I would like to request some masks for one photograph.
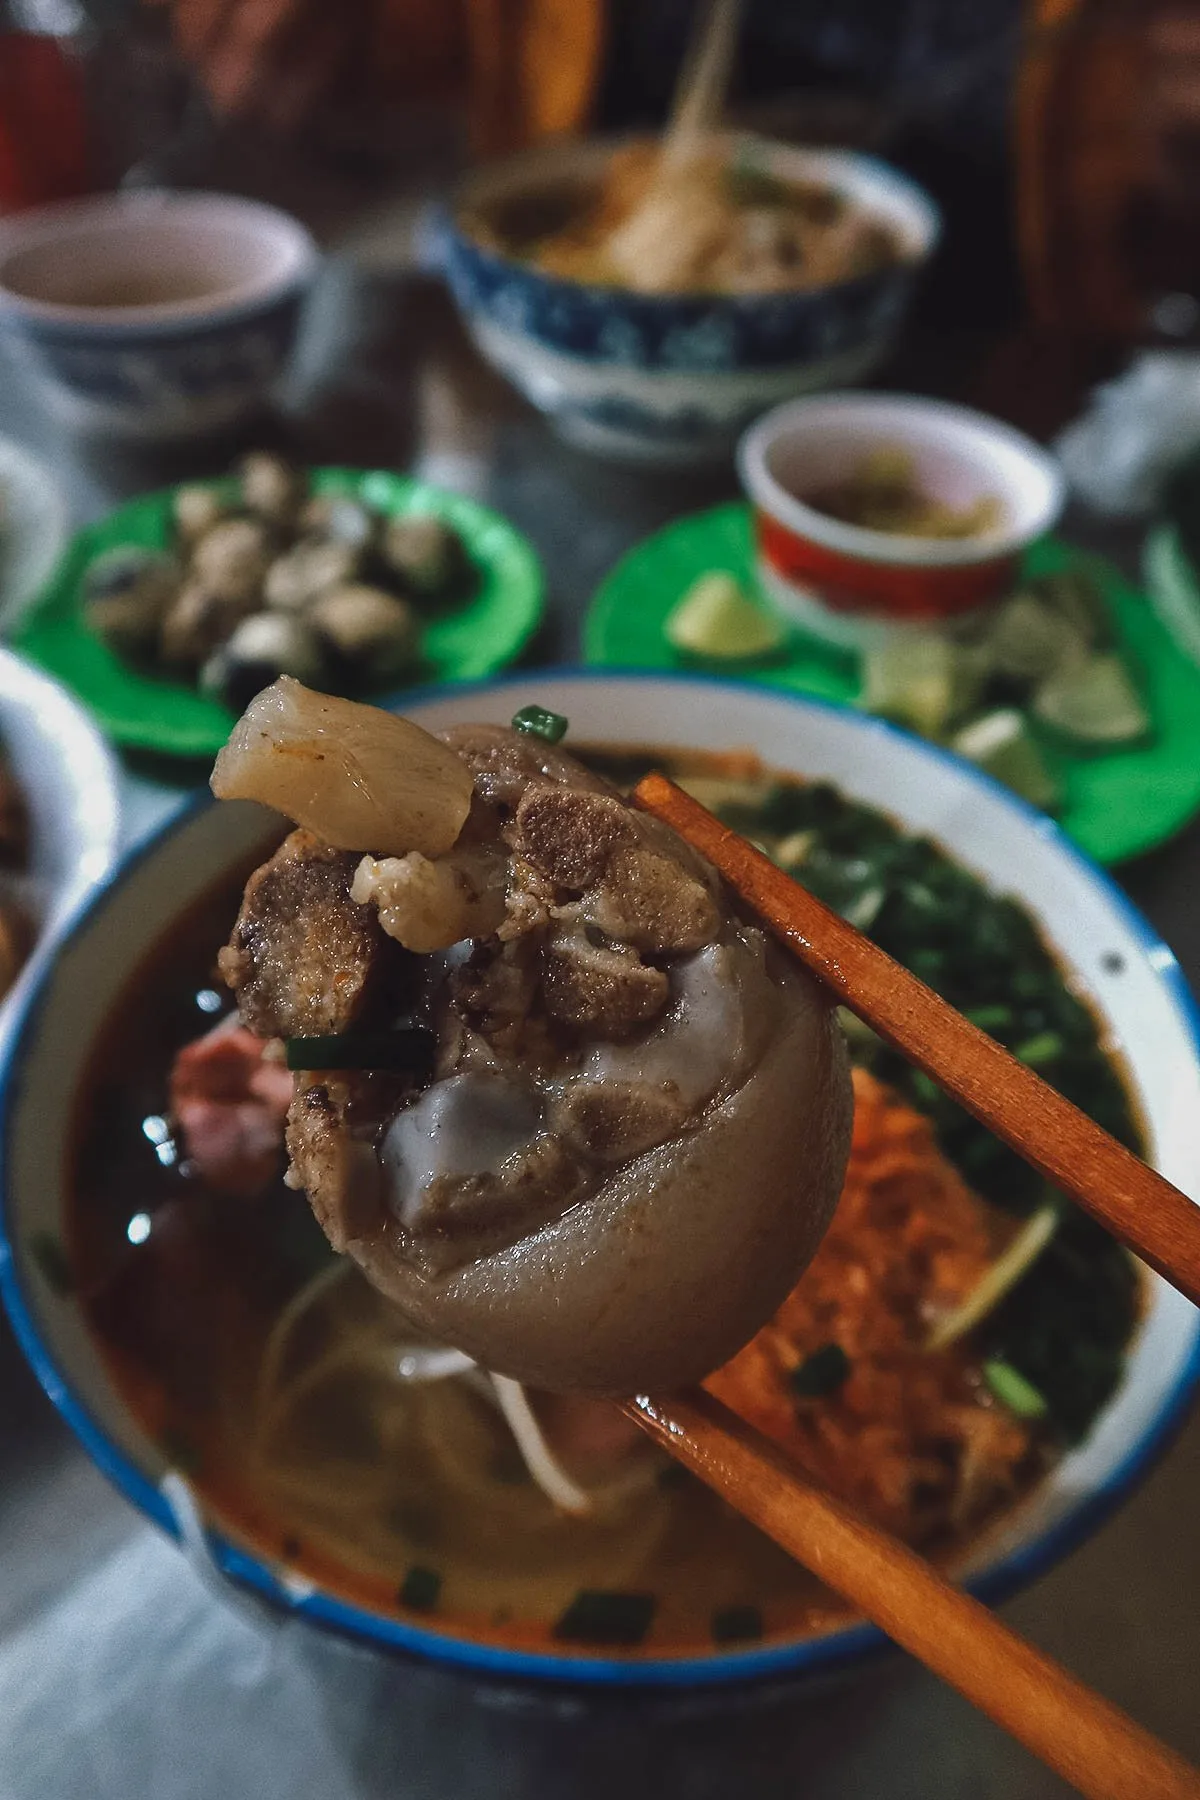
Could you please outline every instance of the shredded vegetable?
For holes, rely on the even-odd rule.
[[[932,1353],[927,1343],[930,1314],[959,1307],[993,1265],[996,1233],[1007,1225],[971,1192],[938,1150],[930,1124],[865,1071],[855,1070],[855,1131],[846,1187],[831,1229],[809,1270],[770,1324],[707,1385],[727,1404],[780,1443],[822,1482],[912,1542],[926,1542],[968,1525],[1027,1479],[1036,1450],[1030,1430],[1008,1409],[993,1405],[976,1356],[964,1344]],[[842,1380],[820,1380],[815,1398],[806,1394],[813,1373]]]

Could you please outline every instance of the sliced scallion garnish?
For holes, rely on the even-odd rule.
[[[789,1385],[794,1395],[806,1399],[824,1398],[838,1391],[850,1373],[850,1360],[840,1344],[831,1342],[814,1351],[789,1374]]]
[[[436,1606],[442,1588],[442,1577],[439,1572],[421,1565],[413,1565],[408,1569],[405,1578],[398,1591],[398,1598],[401,1605],[415,1611],[430,1611]]]
[[[556,1622],[553,1635],[560,1640],[633,1648],[643,1641],[651,1623],[655,1608],[655,1598],[648,1593],[601,1590],[580,1590]]]
[[[568,720],[565,716],[538,705],[532,704],[517,711],[512,717],[511,724],[514,730],[553,745],[561,741],[568,729]]]
[[[982,1369],[985,1382],[997,1400],[1018,1418],[1029,1420],[1045,1418],[1049,1409],[1045,1397],[1032,1383],[1010,1364],[1000,1359],[990,1359],[984,1362]]]
[[[425,1027],[415,1026],[382,1031],[371,1031],[289,1038],[285,1044],[286,1067],[295,1071],[346,1070],[379,1070],[419,1073],[428,1067],[434,1048],[433,1034]]]

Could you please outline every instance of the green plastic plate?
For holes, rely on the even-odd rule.
[[[1052,537],[1033,547],[1025,564],[1030,575],[1083,564],[1097,580],[1109,605],[1120,645],[1151,712],[1154,733],[1144,744],[1108,752],[1074,753],[1047,745],[1047,755],[1062,783],[1066,799],[1059,820],[1075,841],[1099,862],[1113,863],[1147,852],[1179,830],[1200,807],[1200,671],[1178,648],[1146,599],[1109,564]],[[739,502],[678,520],[639,544],[620,561],[595,594],[585,629],[585,656],[589,663],[607,666],[677,668],[698,666],[674,651],[664,635],[665,618],[693,581],[708,570],[726,569],[753,585],[753,554],[749,511]],[[722,664],[727,673],[836,702],[854,703],[860,690],[856,660],[796,631],[783,651],[758,663]]]
[[[75,536],[51,581],[17,625],[13,646],[72,688],[111,737],[128,747],[180,756],[208,757],[223,746],[233,722],[233,714],[185,683],[146,675],[122,663],[82,622],[79,582],[88,564],[102,550],[127,544],[161,548],[170,542],[170,489],[134,500]],[[517,659],[539,624],[544,606],[544,581],[539,561],[530,543],[499,515],[468,499],[391,472],[321,468],[311,473],[314,492],[356,495],[386,513],[433,512],[460,533],[478,577],[470,596],[458,605],[431,611],[423,624],[421,681],[482,679]]]

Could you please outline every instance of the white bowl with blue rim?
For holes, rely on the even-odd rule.
[[[87,713],[61,685],[8,650],[0,648],[0,749],[11,767],[23,797],[29,821],[28,864],[19,878],[21,900],[33,918],[35,936],[32,951],[16,982],[0,1004],[0,1037],[5,1037],[31,988],[36,986],[59,934],[85,897],[95,891],[117,861],[121,830],[120,777],[115,758]]]
[[[727,455],[742,430],[764,410],[797,394],[852,384],[869,375],[887,355],[904,321],[917,276],[937,245],[939,213],[927,193],[887,164],[859,153],[756,142],[755,165],[783,180],[824,184],[889,226],[901,249],[898,260],[873,272],[820,288],[763,294],[649,294],[567,280],[502,252],[470,222],[491,217],[548,189],[596,181],[615,146],[607,141],[590,140],[543,147],[483,168],[469,177],[440,227],[438,250],[446,278],[478,348],[572,443],[616,458],[677,466]]]
[[[296,218],[272,206],[218,193],[133,191],[102,195],[16,213],[0,221],[0,328],[25,364],[45,404],[72,430],[133,440],[180,440],[232,428],[263,410],[275,395],[294,349],[303,303],[319,262],[313,239]]]
[[[808,1636],[673,1655],[508,1646],[425,1616],[376,1612],[293,1574],[224,1532],[220,1518],[197,1516],[185,1480],[137,1423],[108,1376],[73,1297],[52,1280],[37,1240],[59,1240],[72,1162],[67,1121],[99,1031],[147,948],[262,837],[262,813],[200,800],[147,844],[77,913],[52,965],[41,971],[8,1053],[0,1098],[0,1285],[19,1338],[45,1389],[97,1462],[140,1509],[242,1590],[374,1646],[509,1680],[669,1689],[811,1677],[860,1663],[883,1641],[873,1628],[853,1623]],[[1200,1019],[1172,954],[1107,875],[1086,860],[1048,820],[958,758],[851,710],[737,683],[695,677],[546,670],[476,686],[403,697],[403,709],[431,729],[472,718],[506,722],[519,707],[535,702],[565,713],[580,740],[752,748],[777,768],[831,781],[849,796],[883,809],[912,831],[930,834],[993,889],[1012,895],[1037,918],[1068,976],[1087,994],[1124,1062],[1156,1166],[1187,1189],[1200,1167]],[[1200,1313],[1158,1277],[1147,1276],[1147,1311],[1129,1353],[1124,1379],[1087,1438],[968,1552],[956,1571],[978,1593],[994,1601],[1028,1583],[1086,1538],[1124,1498],[1171,1436],[1200,1377]]]

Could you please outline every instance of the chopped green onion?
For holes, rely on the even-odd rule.
[[[436,1606],[442,1586],[442,1578],[439,1572],[420,1565],[413,1565],[409,1569],[398,1591],[398,1599],[403,1606],[415,1611],[430,1611]]]
[[[1004,1029],[1013,1023],[1014,1015],[1012,1008],[1006,1005],[1000,1003],[965,1009],[965,1017],[978,1028],[990,1034]]]
[[[392,1030],[289,1038],[285,1044],[286,1067],[294,1071],[349,1070],[381,1070],[420,1073],[428,1068],[434,1049],[434,1036],[426,1027],[405,1027]]]
[[[911,1086],[914,1097],[920,1105],[927,1107],[938,1105],[942,1098],[942,1089],[936,1081],[922,1070],[913,1070],[911,1074]]]
[[[999,1258],[990,1265],[972,1291],[961,1304],[937,1323],[926,1340],[926,1349],[932,1351],[944,1350],[979,1324],[999,1303],[1029,1270],[1055,1234],[1061,1217],[1057,1203],[1050,1203],[1042,1207],[1028,1219]]]
[[[869,931],[879,912],[886,896],[886,890],[881,884],[864,888],[853,901],[842,909],[842,917],[857,929],[864,932]]]
[[[635,1647],[642,1642],[650,1626],[656,1603],[653,1594],[599,1590],[580,1590],[553,1627],[557,1639],[622,1647]]]
[[[810,1354],[789,1376],[789,1384],[794,1395],[800,1398],[822,1398],[833,1394],[843,1385],[850,1372],[850,1360],[840,1344],[831,1342]]]
[[[74,1279],[68,1254],[62,1243],[50,1232],[40,1231],[32,1235],[29,1242],[30,1252],[44,1279],[52,1292],[61,1297],[69,1296],[74,1290]]]
[[[882,1041],[874,1030],[845,1006],[838,1008],[838,1019],[850,1047],[863,1055],[872,1054],[882,1047]]]
[[[1054,1062],[1062,1053],[1065,1047],[1063,1038],[1058,1032],[1048,1030],[1038,1033],[1013,1049],[1013,1053],[1020,1061],[1031,1067],[1035,1068]]]
[[[1020,1419],[1043,1419],[1048,1413],[1048,1404],[1042,1393],[1010,1364],[998,1359],[989,1359],[983,1363],[983,1373],[986,1384],[998,1401]]]
[[[558,744],[568,731],[568,720],[565,716],[535,704],[526,706],[513,715],[511,725],[515,731],[540,739],[549,744]]]
[[[714,1642],[720,1645],[761,1639],[763,1632],[763,1621],[760,1609],[754,1605],[737,1604],[715,1610],[712,1616],[711,1629]]]

